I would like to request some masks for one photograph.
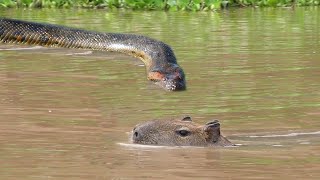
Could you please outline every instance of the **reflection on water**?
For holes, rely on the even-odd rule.
[[[273,137],[293,137],[297,136],[312,135],[320,135],[320,131],[315,131],[317,132],[311,132],[301,133],[303,132],[299,133],[296,133],[282,134],[265,135],[260,135],[260,136],[258,135],[248,136],[253,138],[260,137],[268,137],[266,138]]]
[[[97,179],[126,178],[130,179],[177,178],[274,179],[318,179],[320,175],[320,120],[320,81],[318,73],[320,69],[319,42],[320,13],[318,8],[297,8],[296,10],[286,9],[244,9],[224,11],[218,13],[154,12],[134,12],[122,11],[108,12],[96,10],[0,10],[0,16],[36,21],[54,23],[98,31],[119,32],[143,34],[164,41],[172,46],[180,63],[187,75],[188,90],[184,92],[170,93],[157,88],[146,80],[145,70],[140,61],[122,54],[68,49],[52,49],[19,45],[0,45],[0,179]],[[234,143],[242,145],[236,148],[156,148],[134,147],[127,143],[128,137],[127,133],[137,124],[150,119],[179,117],[183,115],[191,115],[197,123],[204,123],[212,119],[220,119],[222,133]]]

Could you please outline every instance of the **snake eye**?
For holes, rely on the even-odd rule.
[[[175,132],[180,136],[185,137],[191,134],[191,132],[187,130],[179,130]]]

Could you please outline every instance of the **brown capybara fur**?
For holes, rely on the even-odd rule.
[[[140,124],[136,125],[132,132],[132,142],[136,144],[154,145],[167,146],[203,146],[201,147],[210,146],[234,146],[231,142],[221,135],[220,130],[220,125],[219,121],[215,120],[209,122],[204,125],[200,125],[193,122],[189,116],[180,119],[170,120],[154,120],[150,121]]]

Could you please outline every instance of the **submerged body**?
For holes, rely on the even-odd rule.
[[[141,59],[145,64],[147,72],[147,78],[164,89],[169,91],[184,90],[186,89],[185,75],[181,67],[177,63],[176,58],[170,46],[162,42],[145,36],[130,34],[108,33],[104,33],[89,31],[78,29],[55,25],[40,23],[28,22],[19,20],[4,18],[0,18],[0,42],[5,43],[19,43],[44,46],[49,47],[58,47],[84,49],[118,52],[124,53]]]
[[[204,125],[200,125],[193,123],[190,117],[186,117],[176,120],[154,120],[139,124],[133,129],[132,134],[132,142],[136,144],[152,145],[171,146],[198,146],[202,147],[211,146],[234,146],[230,141],[221,135],[220,130],[220,125],[219,121],[215,120],[209,122]]]

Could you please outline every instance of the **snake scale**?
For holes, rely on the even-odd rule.
[[[146,66],[147,76],[148,79],[168,91],[186,90],[185,76],[182,68],[178,64],[173,51],[170,46],[162,42],[145,36],[133,34],[109,33],[97,32],[50,24],[42,23],[38,23],[19,20],[6,18],[0,18],[0,42],[7,43],[38,45],[48,47],[58,47],[83,49],[118,52],[127,54],[138,58],[142,60]]]

